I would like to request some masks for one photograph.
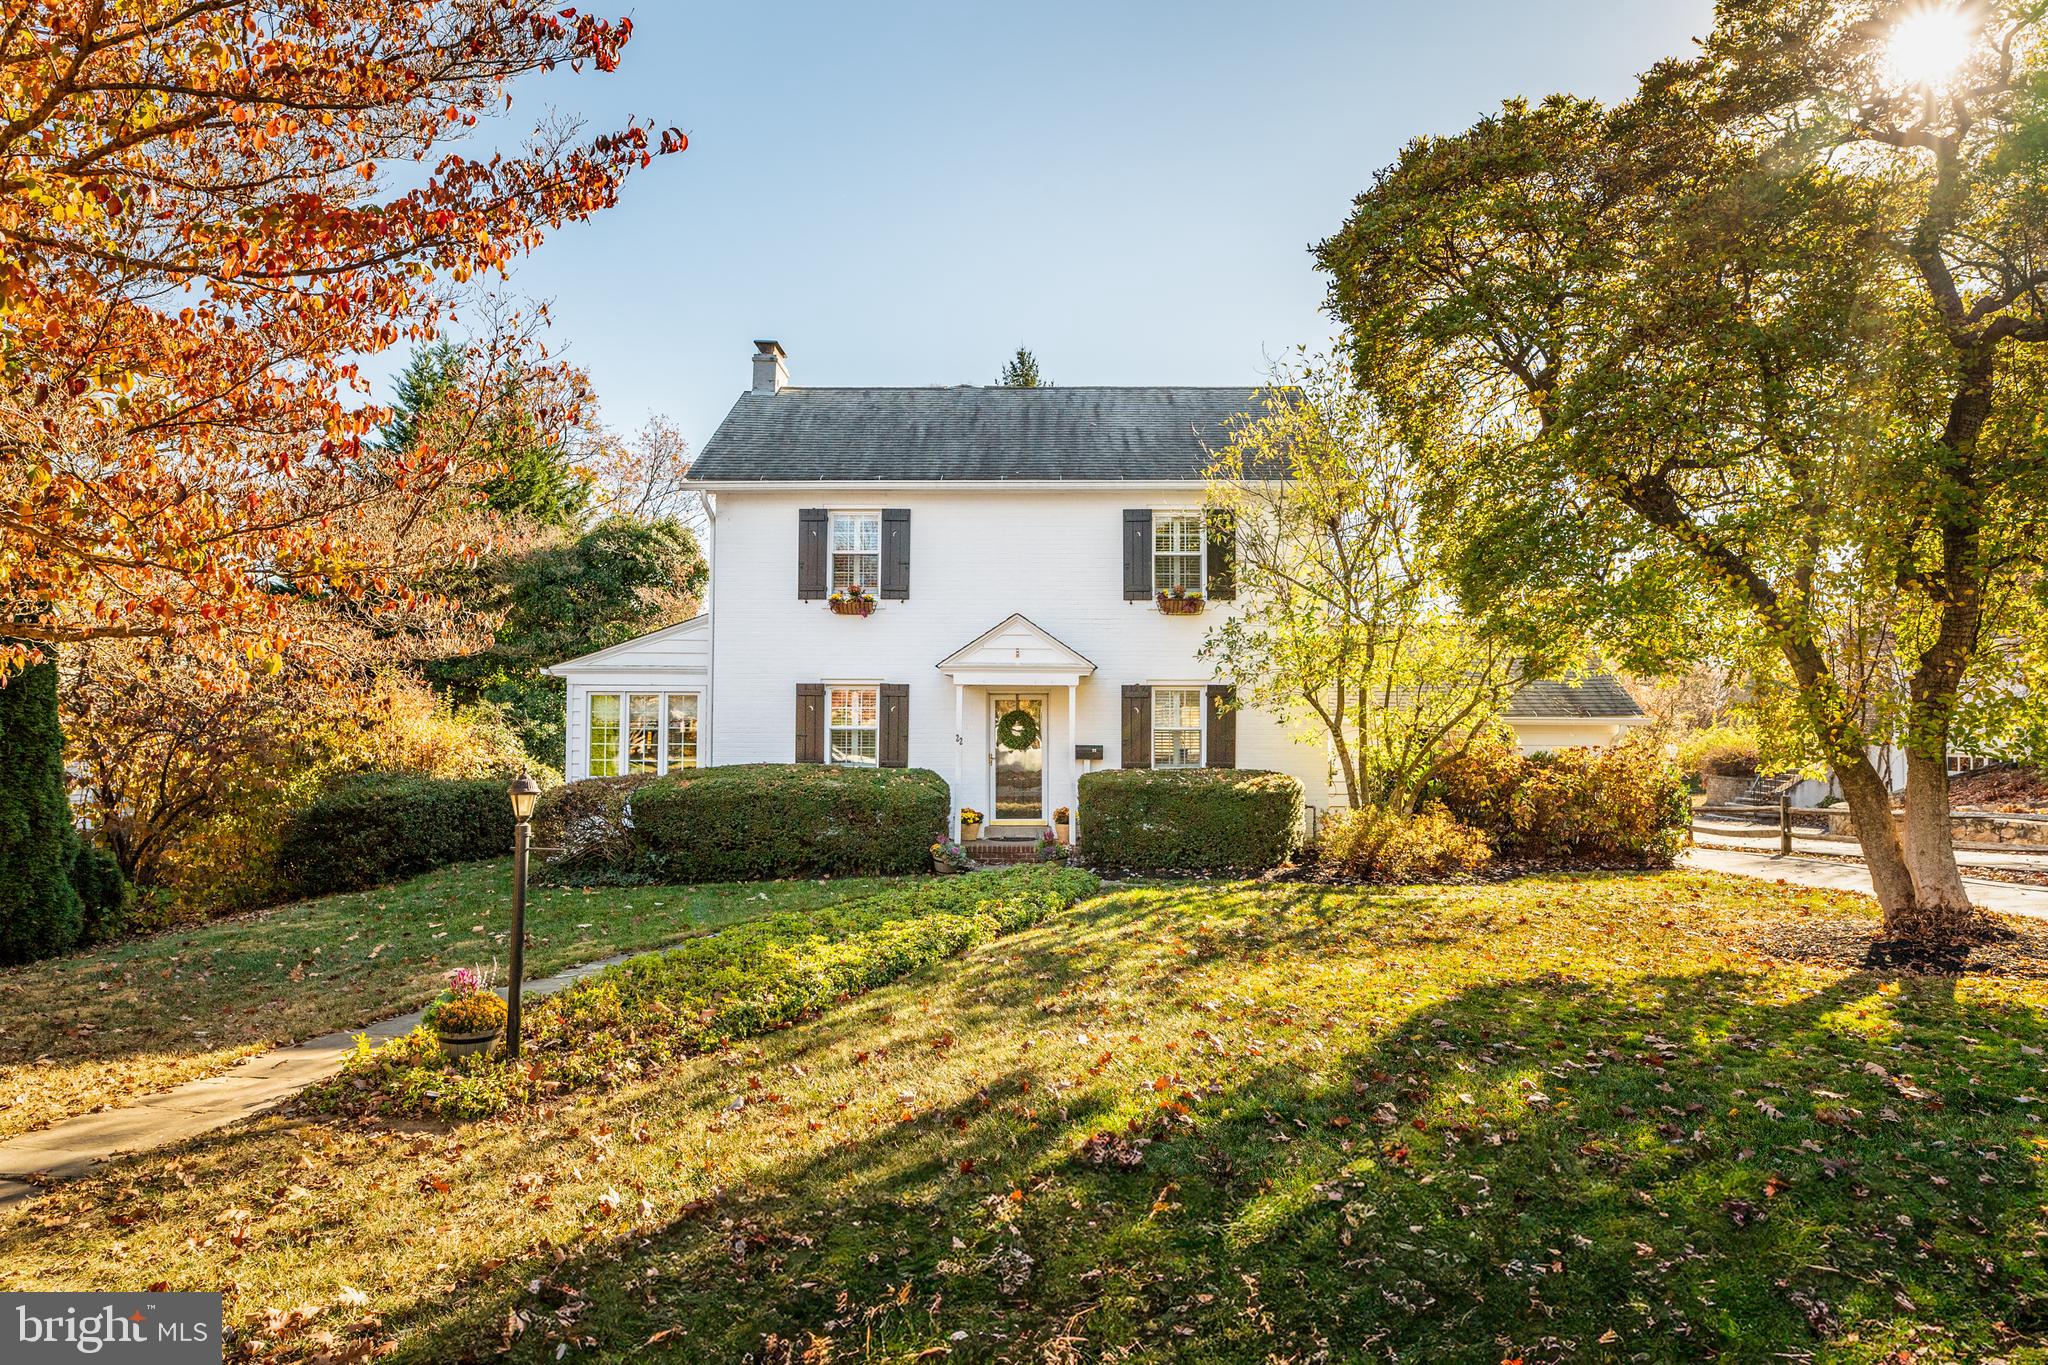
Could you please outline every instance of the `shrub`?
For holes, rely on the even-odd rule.
[[[1430,792],[1460,821],[1489,835],[1499,856],[1525,861],[1606,866],[1671,866],[1691,814],[1684,783],[1648,741],[1632,740],[1602,752],[1573,748],[1534,758],[1520,755],[1504,745],[1478,746],[1439,772]]]
[[[83,913],[71,875],[77,840],[66,790],[55,663],[47,659],[0,679],[0,962],[24,962],[60,953],[76,944],[84,931]]]
[[[533,819],[533,842],[545,851],[536,856],[535,880],[552,883],[606,881],[616,883],[648,880],[632,838],[632,801],[639,790],[657,779],[645,774],[608,778],[592,778],[558,786],[542,794]]]
[[[454,863],[498,857],[509,852],[512,822],[504,784],[494,779],[437,779],[397,773],[370,773],[348,778],[328,788],[287,822],[278,856],[281,873],[300,897],[360,889],[409,877]]]
[[[1322,826],[1322,862],[1347,879],[1379,883],[1398,883],[1439,880],[1449,875],[1474,872],[1491,861],[1491,848],[1485,835],[1455,819],[1441,804],[1432,803],[1413,814],[1403,815],[1381,808],[1332,811]]]
[[[688,770],[645,784],[632,794],[632,844],[638,864],[672,881],[705,882],[816,876],[915,874],[929,869],[931,845],[945,837],[950,798],[946,783],[935,773],[920,769],[873,769],[800,764],[754,764]]]
[[[455,1119],[480,1117],[569,1088],[628,1080],[680,1056],[693,1055],[782,1026],[860,992],[892,982],[979,942],[1017,931],[1095,892],[1098,880],[1073,868],[1029,867],[926,880],[806,914],[776,914],[618,964],[538,1003],[527,1017],[520,1063],[474,1060],[452,1081],[425,1028],[374,1049],[361,1039],[339,1077],[307,1095],[308,1105]]]
[[[1681,772],[1703,776],[1751,777],[1759,771],[1759,749],[1755,734],[1733,726],[1717,726],[1693,734],[1679,744],[1677,759]]]
[[[1302,790],[1294,778],[1270,771],[1239,769],[1148,770],[1118,769],[1085,774],[1080,780],[1080,826],[1084,858],[1094,866],[1137,872],[1176,872],[1251,875],[1276,867],[1287,859],[1300,837]]]
[[[128,932],[134,919],[136,891],[123,874],[113,854],[90,841],[81,841],[72,862],[70,876],[79,899],[82,913],[83,941],[89,943],[109,942]]]

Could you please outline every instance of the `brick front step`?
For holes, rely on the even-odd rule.
[[[975,862],[985,864],[1007,864],[1032,862],[1036,860],[1039,843],[1034,839],[984,839],[968,842],[964,846],[967,856]]]

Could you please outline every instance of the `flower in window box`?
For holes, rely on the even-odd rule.
[[[827,602],[835,614],[865,617],[871,615],[875,607],[875,599],[860,585],[856,583],[832,593]]]
[[[1189,615],[1201,613],[1204,603],[1203,593],[1176,586],[1169,590],[1161,591],[1157,596],[1158,607],[1164,614]]]

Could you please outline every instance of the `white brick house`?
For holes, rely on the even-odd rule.
[[[951,783],[954,806],[982,810],[993,834],[1035,835],[1058,806],[1075,807],[1078,776],[1099,766],[1235,766],[1274,769],[1298,777],[1312,806],[1328,800],[1330,770],[1320,734],[1229,703],[1233,689],[1197,656],[1206,629],[1234,607],[1228,526],[1202,515],[1203,473],[1235,417],[1259,406],[1250,388],[801,388],[788,384],[780,346],[757,342],[752,389],[742,395],[696,461],[691,479],[708,496],[709,608],[698,618],[552,668],[568,682],[567,776],[582,777],[745,762],[831,762],[931,768]],[[1641,715],[1611,681],[1601,690],[1549,686],[1523,740],[1535,747],[1606,743]],[[1155,594],[1174,585],[1205,595],[1199,614],[1167,614]],[[837,614],[829,595],[857,583],[875,599],[868,616]],[[1037,737],[1016,749],[997,742],[998,721],[1021,709]]]

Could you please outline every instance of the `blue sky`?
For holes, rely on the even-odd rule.
[[[1564,91],[1615,99],[1657,58],[1686,52],[1711,21],[1711,0],[1452,0],[1435,3],[1099,3],[826,5],[643,3],[619,72],[548,77],[523,90],[511,117],[525,123],[549,105],[605,128],[631,114],[687,130],[692,147],[635,176],[618,207],[560,233],[516,271],[511,289],[553,302],[553,344],[593,374],[608,422],[624,430],[665,412],[700,446],[746,382],[751,339],[772,336],[788,347],[793,382],[823,385],[987,383],[1018,344],[1031,346],[1054,383],[1253,383],[1271,355],[1330,335],[1308,246],[1340,225],[1352,196],[1416,133],[1457,131],[1505,97]]]

